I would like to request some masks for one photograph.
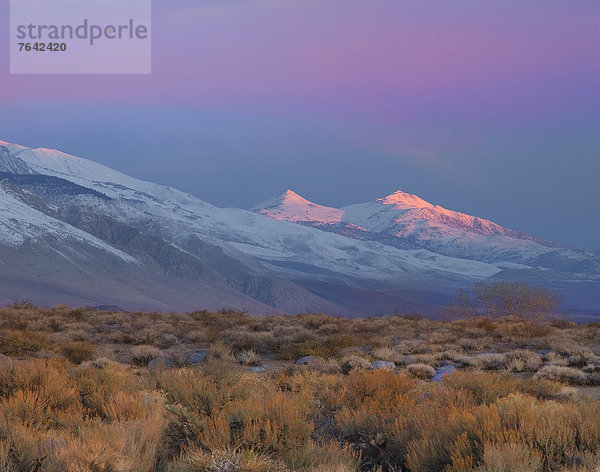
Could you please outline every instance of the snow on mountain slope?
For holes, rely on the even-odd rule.
[[[350,205],[342,208],[345,212],[342,221],[357,224],[367,229],[373,239],[384,239],[390,244],[404,247],[409,244],[452,257],[460,257],[492,263],[510,262],[581,275],[588,274],[597,276],[600,271],[600,260],[589,253],[569,248],[519,232],[507,229],[491,221],[443,208],[425,201],[415,196],[398,191],[393,194],[372,202]]]
[[[342,292],[346,298],[345,309],[375,307],[380,299],[386,300],[385,309],[397,302],[399,309],[427,292],[434,298],[486,278],[531,273],[544,278],[548,267],[565,273],[595,271],[599,257],[548,243],[502,227],[490,221],[445,209],[400,191],[376,201],[337,209],[315,204],[290,191],[259,204],[254,212],[232,208],[219,208],[171,187],[139,180],[91,161],[48,149],[33,149],[0,142],[0,225],[0,251],[18,262],[25,254],[9,248],[23,248],[26,241],[44,241],[46,236],[63,240],[65,249],[79,245],[70,242],[77,240],[124,260],[137,262],[140,269],[124,278],[135,284],[139,300],[151,300],[180,310],[183,305],[172,300],[192,289],[186,307],[205,299],[217,304],[220,297],[227,306],[246,306],[264,310],[267,305],[290,312],[323,310],[335,314]],[[161,284],[170,287],[163,297],[155,291]],[[91,283],[85,296],[92,300],[94,288]],[[113,281],[124,280],[120,268]],[[71,274],[69,283],[76,283],[77,278]],[[18,199],[11,191],[21,192]],[[147,293],[144,283],[153,291]]]
[[[460,277],[488,277],[500,271],[497,266],[443,256],[425,251],[406,251],[374,242],[355,241],[334,233],[328,233],[282,221],[276,221],[265,216],[241,209],[217,208],[190,195],[168,187],[138,180],[93,162],[48,149],[20,149],[15,154],[37,172],[62,178],[105,194],[116,200],[118,204],[97,202],[112,216],[141,228],[153,228],[156,234],[176,243],[193,235],[204,238],[221,247],[228,255],[244,254],[257,260],[269,268],[287,276],[314,277],[317,271],[322,278],[344,280],[351,278],[378,280],[395,280],[410,273],[430,276],[434,273]],[[337,218],[330,211],[312,208],[324,218]],[[299,198],[289,195],[296,206],[303,204]]]
[[[302,222],[307,221],[328,224],[340,223],[344,212],[341,210],[316,204],[310,202],[291,190],[288,190],[281,195],[277,195],[256,205],[253,209],[262,214],[277,220],[283,220],[293,222]]]
[[[13,196],[7,190],[0,187],[0,243],[10,246],[20,246],[29,241],[35,242],[44,240],[50,237],[86,244],[95,248],[99,249],[130,263],[137,263],[136,259],[92,236],[87,233],[44,214],[34,209]]]
[[[393,231],[397,237],[423,236],[425,229],[433,235],[450,234],[457,231],[485,235],[505,235],[519,239],[533,239],[527,235],[506,229],[490,221],[446,209],[440,206],[431,204],[417,196],[398,191],[388,196],[372,202],[347,206],[340,209],[324,206],[310,202],[289,189],[283,194],[264,201],[255,206],[253,210],[277,220],[296,222],[308,222],[318,224],[335,224],[339,223],[354,224],[366,231],[377,232],[386,232]]]
[[[516,239],[534,240],[526,234],[510,230],[488,220],[446,209],[438,205],[434,205],[414,195],[408,194],[399,190],[389,196],[378,199],[374,202],[350,205],[342,208],[344,212],[343,220],[353,222],[364,226],[367,230],[377,232],[392,232],[399,237],[415,237],[423,239],[430,237],[442,237],[465,236],[473,234],[486,236],[501,235]]]
[[[4,172],[22,174],[31,174],[32,172],[25,162],[17,158],[11,153],[9,149],[1,145],[0,146],[0,172]]]
[[[374,201],[346,206],[339,209],[323,207],[294,194],[294,204],[289,204],[283,196],[272,199],[255,207],[255,211],[275,219],[295,222],[362,240],[376,241],[402,249],[425,249],[448,256],[491,263],[503,268],[515,267],[519,263],[519,268],[542,267],[565,272],[596,273],[600,270],[600,261],[592,254],[574,250],[503,227],[491,221],[444,208],[430,203],[417,196],[400,191]],[[335,220],[322,218],[321,215],[335,215]],[[319,212],[310,213],[312,208],[318,208]]]
[[[41,174],[63,178],[85,187],[91,188],[113,198],[128,198],[135,197],[136,192],[159,199],[170,200],[182,205],[191,204],[196,205],[200,204],[209,205],[201,200],[170,187],[137,179],[92,161],[67,154],[56,150],[43,148],[29,148],[0,141],[0,145],[9,149],[14,156],[22,160],[34,171]]]

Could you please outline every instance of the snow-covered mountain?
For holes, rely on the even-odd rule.
[[[585,278],[594,278],[600,274],[600,258],[589,252],[576,250],[503,227],[491,221],[444,208],[430,203],[417,196],[400,191],[371,202],[355,204],[336,209],[314,204],[296,194],[294,206],[280,197],[271,199],[272,204],[268,208],[258,205],[254,210],[272,218],[290,221],[364,240],[376,241],[399,248],[410,249],[420,248],[448,256],[495,264],[500,267],[518,269],[543,269],[575,275]],[[322,215],[336,215],[336,221],[320,217]],[[309,211],[312,207],[320,208],[318,213]]]
[[[310,202],[291,190],[287,190],[283,194],[272,197],[256,205],[253,209],[262,214],[274,219],[295,222],[300,222],[309,221],[324,224],[335,224],[340,223],[345,211],[320,205]]]
[[[170,310],[230,307],[256,312],[310,312],[377,314],[394,311],[425,310],[461,287],[515,270],[534,270],[529,266],[502,259],[471,258],[415,243],[408,234],[401,236],[401,216],[410,210],[396,206],[408,204],[389,200],[337,209],[312,204],[291,191],[262,203],[256,211],[216,207],[173,188],[136,179],[88,160],[47,149],[34,149],[0,141],[0,302],[24,298],[37,303],[116,304],[128,309],[144,308]],[[464,225],[472,224],[481,237],[503,237],[551,248],[526,236],[504,230],[484,220],[463,220]],[[466,231],[449,224],[453,217],[447,214],[438,228]],[[385,226],[386,217],[397,221]],[[405,238],[408,244],[396,243]]]

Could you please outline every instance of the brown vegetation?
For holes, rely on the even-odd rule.
[[[10,358],[0,357],[0,472],[65,471],[164,472],[238,471],[251,472],[318,471],[506,472],[595,471],[600,464],[600,403],[595,385],[600,383],[600,324],[579,325],[562,321],[531,322],[521,318],[475,318],[451,321],[433,321],[414,316],[348,320],[315,315],[288,317],[255,317],[233,312],[176,314],[103,312],[65,307],[41,309],[26,305],[0,309],[0,352]],[[428,379],[443,365],[456,368],[439,383]],[[189,366],[188,355],[206,350],[206,358]],[[372,361],[393,362],[392,368],[373,369]],[[310,355],[303,365],[295,365],[298,358]]]

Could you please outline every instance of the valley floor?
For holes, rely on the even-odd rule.
[[[600,323],[580,324],[562,320],[532,321],[511,318],[493,319],[483,317],[434,322],[414,315],[350,320],[312,314],[289,317],[247,315],[230,311],[163,314],[110,312],[59,306],[47,310],[19,303],[0,311],[0,472],[61,471],[169,472],[386,471],[437,472],[593,472],[600,468]]]

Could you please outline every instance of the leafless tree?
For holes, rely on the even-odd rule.
[[[498,282],[491,284],[479,284],[475,286],[473,291],[476,304],[482,306],[488,316],[497,317],[512,316],[535,319],[544,317],[557,312],[559,308],[559,301],[556,295],[541,287],[532,286],[525,282]]]

